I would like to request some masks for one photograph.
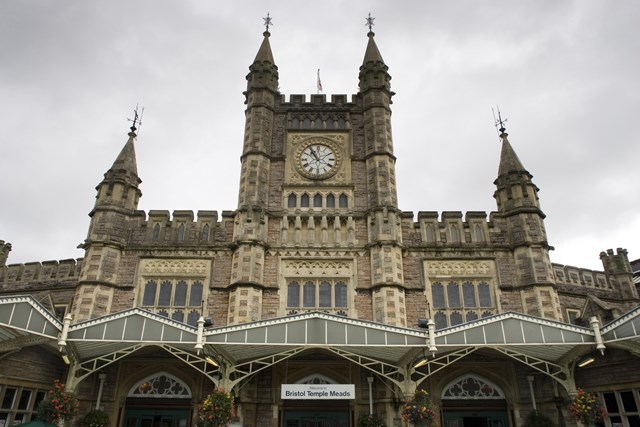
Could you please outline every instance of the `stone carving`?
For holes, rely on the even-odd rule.
[[[427,261],[427,273],[429,277],[440,276],[448,276],[465,277],[470,276],[474,277],[481,276],[491,276],[493,269],[493,261],[464,261],[459,260],[455,261]]]
[[[319,260],[286,260],[283,265],[284,275],[287,277],[294,277],[298,276],[309,277],[335,276],[344,277],[348,277],[352,275],[352,263],[348,261],[330,260],[325,261]]]
[[[210,261],[206,260],[186,260],[164,259],[155,259],[151,260],[141,260],[141,272],[146,275],[153,275],[157,276],[164,275],[172,276],[195,275],[201,276],[206,275],[209,267]]]

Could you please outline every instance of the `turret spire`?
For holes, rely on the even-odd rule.
[[[278,89],[278,70],[274,60],[269,40],[270,34],[269,27],[273,25],[272,19],[267,13],[267,17],[263,18],[266,30],[263,34],[264,38],[255,58],[253,62],[249,68],[250,72],[247,76],[248,83],[247,90],[267,88],[277,93]]]

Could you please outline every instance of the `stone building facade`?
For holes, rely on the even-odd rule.
[[[230,211],[139,211],[141,192],[135,152],[136,130],[133,126],[124,147],[98,186],[82,259],[8,264],[11,245],[0,240],[0,424],[7,425],[27,421],[53,379],[61,378],[80,396],[82,413],[97,407],[109,413],[112,427],[195,426],[197,405],[213,387],[222,387],[234,393],[238,411],[230,423],[250,427],[302,427],[355,426],[360,415],[375,412],[390,426],[401,426],[400,407],[418,389],[427,389],[438,411],[437,424],[448,427],[521,426],[530,412],[540,410],[558,425],[575,425],[567,407],[578,386],[597,392],[610,409],[609,425],[640,426],[639,298],[626,250],[602,252],[603,272],[553,264],[537,188],[502,128],[495,212],[404,212],[398,206],[391,120],[391,77],[370,31],[359,76],[359,91],[349,99],[346,95],[284,95],[279,92],[278,71],[270,45],[270,35],[267,31],[247,75],[246,118],[237,209]],[[349,398],[287,398],[286,390],[315,390],[345,390]],[[580,362],[589,355],[596,361],[581,369]]]

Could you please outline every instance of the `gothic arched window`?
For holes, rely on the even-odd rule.
[[[313,203],[314,207],[322,207],[322,195],[318,193],[318,194],[315,195],[313,199]]]
[[[348,208],[348,198],[345,194],[341,194],[339,198],[339,207],[342,208]]]
[[[331,193],[327,195],[326,202],[327,208],[335,208],[335,196]]]
[[[309,208],[309,195],[305,193],[301,197],[301,207]]]
[[[297,198],[295,194],[293,193],[291,193],[288,197],[288,199],[287,204],[288,208],[295,208],[297,203]]]

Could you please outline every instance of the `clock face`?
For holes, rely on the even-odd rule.
[[[318,143],[313,143],[313,144],[306,146],[302,151],[299,158],[299,164],[303,171],[309,176],[317,178],[321,178],[329,176],[334,172],[336,165],[336,156],[333,150],[329,146]]]

